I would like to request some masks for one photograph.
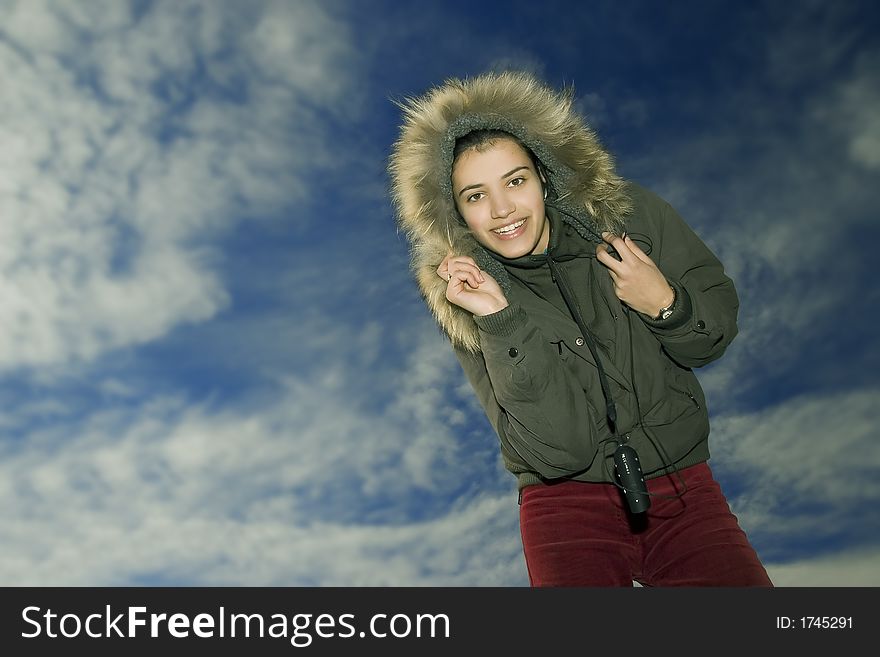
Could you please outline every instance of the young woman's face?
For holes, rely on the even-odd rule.
[[[545,215],[542,184],[528,154],[521,146],[511,139],[500,139],[481,151],[471,149],[460,154],[453,167],[452,175],[453,191],[458,209],[474,236],[483,246],[507,258],[515,258],[530,254],[540,254],[545,250],[549,241],[549,223]]]

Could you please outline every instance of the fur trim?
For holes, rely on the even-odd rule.
[[[620,234],[632,207],[623,180],[615,174],[613,159],[600,145],[594,133],[572,108],[574,89],[553,90],[526,72],[489,73],[465,80],[451,78],[421,96],[396,103],[403,113],[400,135],[393,148],[388,167],[391,181],[391,198],[399,225],[411,244],[410,265],[421,292],[438,323],[453,344],[474,352],[479,351],[479,335],[472,314],[446,300],[446,284],[435,271],[448,252],[473,256],[478,265],[497,278],[503,289],[509,289],[506,271],[473,237],[456,209],[451,184],[452,157],[456,139],[476,129],[498,128],[515,135],[535,153],[547,172],[551,196],[546,203],[563,211],[563,220],[575,226],[584,238],[601,241],[600,233],[606,230]]]

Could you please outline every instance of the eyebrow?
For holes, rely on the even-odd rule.
[[[525,169],[529,169],[528,165],[523,165],[517,167],[501,176],[498,180],[502,180],[510,176],[520,170]],[[458,194],[460,196],[465,192],[471,189],[477,188],[483,186],[483,183],[477,183],[465,187],[460,190]]]

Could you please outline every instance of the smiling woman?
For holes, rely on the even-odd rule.
[[[547,248],[549,237],[549,222],[544,212],[545,180],[539,172],[536,158],[520,143],[509,135],[500,131],[474,131],[456,145],[452,174],[456,206],[476,239],[488,249],[511,258],[543,252]],[[487,174],[487,183],[477,182],[483,173]]]
[[[447,336],[499,439],[502,460],[518,481],[522,540],[530,582],[536,586],[630,586],[634,580],[651,586],[773,586],[707,465],[709,424],[704,394],[692,369],[718,359],[737,333],[738,295],[720,262],[666,202],[634,183],[619,179],[609,156],[572,108],[572,94],[554,92],[529,74],[510,72],[484,75],[465,81],[454,79],[401,107],[407,116],[389,162],[393,198],[399,222],[413,243],[412,264],[425,299]]]

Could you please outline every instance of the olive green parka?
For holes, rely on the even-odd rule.
[[[390,158],[391,194],[399,225],[411,243],[411,268],[426,302],[451,345],[498,436],[505,467],[518,477],[518,487],[564,479],[597,482],[614,482],[611,458],[617,442],[627,442],[638,451],[644,475],[648,478],[708,460],[709,415],[704,393],[693,370],[720,357],[737,333],[738,295],[722,264],[668,203],[649,191],[614,174],[613,160],[572,107],[573,90],[555,91],[525,72],[489,73],[466,80],[450,79],[421,96],[400,104],[405,119]],[[535,153],[547,175],[549,194],[544,208],[551,225],[548,252],[510,260],[486,250],[474,239],[455,207],[451,186],[452,153],[457,139],[476,129],[499,129],[514,135]],[[602,232],[627,233],[658,267],[677,294],[673,314],[658,321],[633,310],[617,298],[608,268],[595,257]],[[499,282],[510,304],[502,311],[478,317],[446,300],[447,283],[436,272],[446,254],[468,255]],[[617,414],[615,423],[608,420],[609,395]],[[591,340],[605,377],[604,392]]]

